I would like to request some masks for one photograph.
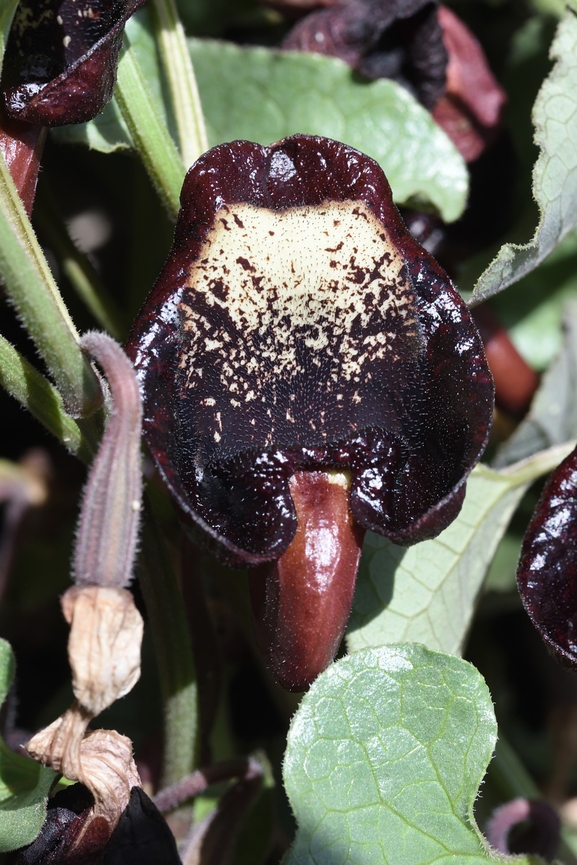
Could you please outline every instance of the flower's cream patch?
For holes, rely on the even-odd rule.
[[[255,392],[267,407],[277,400],[292,401],[296,395],[280,393],[279,388],[293,387],[302,406],[307,399],[302,390],[315,386],[331,394],[335,405],[361,402],[363,388],[371,379],[376,365],[396,366],[419,350],[419,335],[415,317],[413,289],[403,259],[385,229],[363,202],[346,201],[277,211],[242,203],[221,207],[197,259],[191,263],[180,306],[185,337],[179,363],[190,395],[209,375],[217,394],[234,395],[233,409],[255,399]],[[307,427],[314,432],[325,426],[324,417],[306,419]],[[281,412],[286,423],[294,424],[297,418],[287,404]],[[211,435],[219,443],[223,434],[222,424],[216,424]]]

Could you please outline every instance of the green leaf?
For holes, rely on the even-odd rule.
[[[11,751],[0,738],[0,853],[16,849],[32,842],[38,834],[46,816],[46,802],[48,794],[57,777],[55,772]],[[0,703],[5,701],[14,677],[14,659],[9,645],[5,640],[0,640]]]
[[[244,48],[230,43],[207,40],[190,40],[189,45],[207,125],[210,146],[240,138],[267,144],[298,132],[322,135],[340,140],[367,153],[381,164],[392,186],[396,201],[437,209],[446,221],[457,219],[464,209],[468,188],[467,168],[455,147],[422,106],[403,88],[389,80],[363,82],[341,60],[310,54],[285,52],[259,47]],[[108,151],[130,144],[131,138],[123,124],[119,124],[116,104],[112,104],[104,113],[86,125],[67,130],[63,135],[69,140],[83,140],[91,147]],[[127,28],[134,54],[149,83],[160,80],[154,44],[145,34],[150,26],[141,13]],[[151,93],[159,116],[167,117],[168,129],[174,128],[171,113],[158,87]]]
[[[572,439],[577,439],[577,301],[573,300],[568,306],[565,317],[565,339],[563,348],[556,360],[544,375],[528,414],[512,435],[498,451],[493,462],[494,468],[500,468],[518,460],[524,459],[539,451]]]
[[[577,231],[572,231],[559,245],[543,263],[508,291],[502,292],[491,300],[492,308],[508,332],[517,349],[533,368],[539,371],[547,370],[561,349],[563,342],[563,313],[568,300],[577,297]]]
[[[495,745],[497,731],[490,694],[479,672],[465,661],[411,644],[368,649],[338,661],[317,679],[304,698],[291,724],[284,766],[285,786],[299,825],[295,842],[284,863],[290,865],[435,865],[450,862],[480,865],[503,858],[490,851],[473,818],[473,803]],[[521,865],[535,860],[521,856],[513,861]]]
[[[457,519],[437,538],[408,548],[399,547],[382,537],[369,533],[365,541],[347,640],[349,650],[354,652],[368,646],[377,646],[393,642],[418,641],[432,649],[459,654],[468,630],[478,594],[497,546],[522,495],[533,480],[554,468],[571,450],[571,445],[564,445],[538,454],[530,460],[516,464],[503,472],[496,472],[482,465],[476,467],[468,481],[465,502]]]
[[[535,140],[540,149],[533,176],[533,193],[540,210],[540,221],[533,239],[527,244],[504,244],[495,259],[479,278],[472,297],[472,302],[478,302],[501,291],[536,268],[577,224],[577,19],[573,11],[568,11],[559,26],[551,50],[551,58],[557,61],[551,73],[542,86],[533,109],[533,121],[536,129]]]
[[[386,173],[398,202],[417,201],[435,206],[447,221],[455,220],[464,208],[467,192],[467,172],[463,160],[445,134],[433,121],[430,114],[403,88],[391,81],[383,79],[369,83],[360,80],[345,63],[337,59],[311,54],[278,51],[260,47],[243,48],[232,44],[207,40],[190,40],[190,48],[206,119],[210,145],[241,138],[266,144],[297,132],[321,135],[339,140],[363,151],[378,161]]]

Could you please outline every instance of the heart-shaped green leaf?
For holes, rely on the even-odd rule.
[[[319,55],[277,51],[264,48],[244,48],[231,44],[207,40],[193,40],[190,44],[211,145],[239,138],[266,144],[295,133],[317,134],[342,141],[372,156],[384,169],[398,202],[432,202],[447,222],[456,219],[464,208],[467,192],[467,172],[464,162],[446,135],[433,121],[431,116],[404,88],[389,80],[382,79],[370,83],[360,80],[343,61]]]
[[[364,650],[341,660],[320,675],[303,700],[291,724],[284,767],[284,782],[300,828],[293,847],[284,861],[286,865],[442,865],[485,865],[492,861],[513,861],[490,851],[473,818],[473,804],[496,742],[496,725],[490,694],[479,672],[461,659],[433,652],[420,645],[408,644]],[[518,865],[539,861],[527,856],[514,859]]]

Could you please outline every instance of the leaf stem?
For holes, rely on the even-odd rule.
[[[164,724],[165,740],[163,786],[171,786],[192,772],[196,768],[199,745],[199,721],[196,673],[181,591],[160,531],[150,505],[145,499],[138,574],[148,614],[158,666],[164,705]]]
[[[78,345],[79,336],[61,296],[2,156],[0,154],[0,276],[19,316],[45,362],[61,394],[67,411],[76,417],[92,413],[102,400],[100,385],[92,368]]]
[[[576,442],[572,440],[562,444],[553,446],[547,449],[538,452],[527,458],[508,466],[504,469],[499,470],[499,474],[512,481],[515,485],[532,482],[543,475],[551,472],[568,456],[575,447]]]
[[[184,32],[174,0],[153,0],[152,4],[156,35],[164,70],[168,80],[177,126],[180,150],[185,167],[189,168],[208,147],[206,128],[194,71]]]
[[[185,173],[185,166],[163,120],[157,110],[144,75],[126,34],[119,62],[115,95],[123,118],[129,130],[135,147],[159,195],[172,219],[176,219],[179,208],[179,196]]]

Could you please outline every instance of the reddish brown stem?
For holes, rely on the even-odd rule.
[[[34,201],[41,158],[46,137],[47,130],[42,127],[33,125],[9,118],[0,104],[0,151],[5,161],[28,216],[30,217]]]

